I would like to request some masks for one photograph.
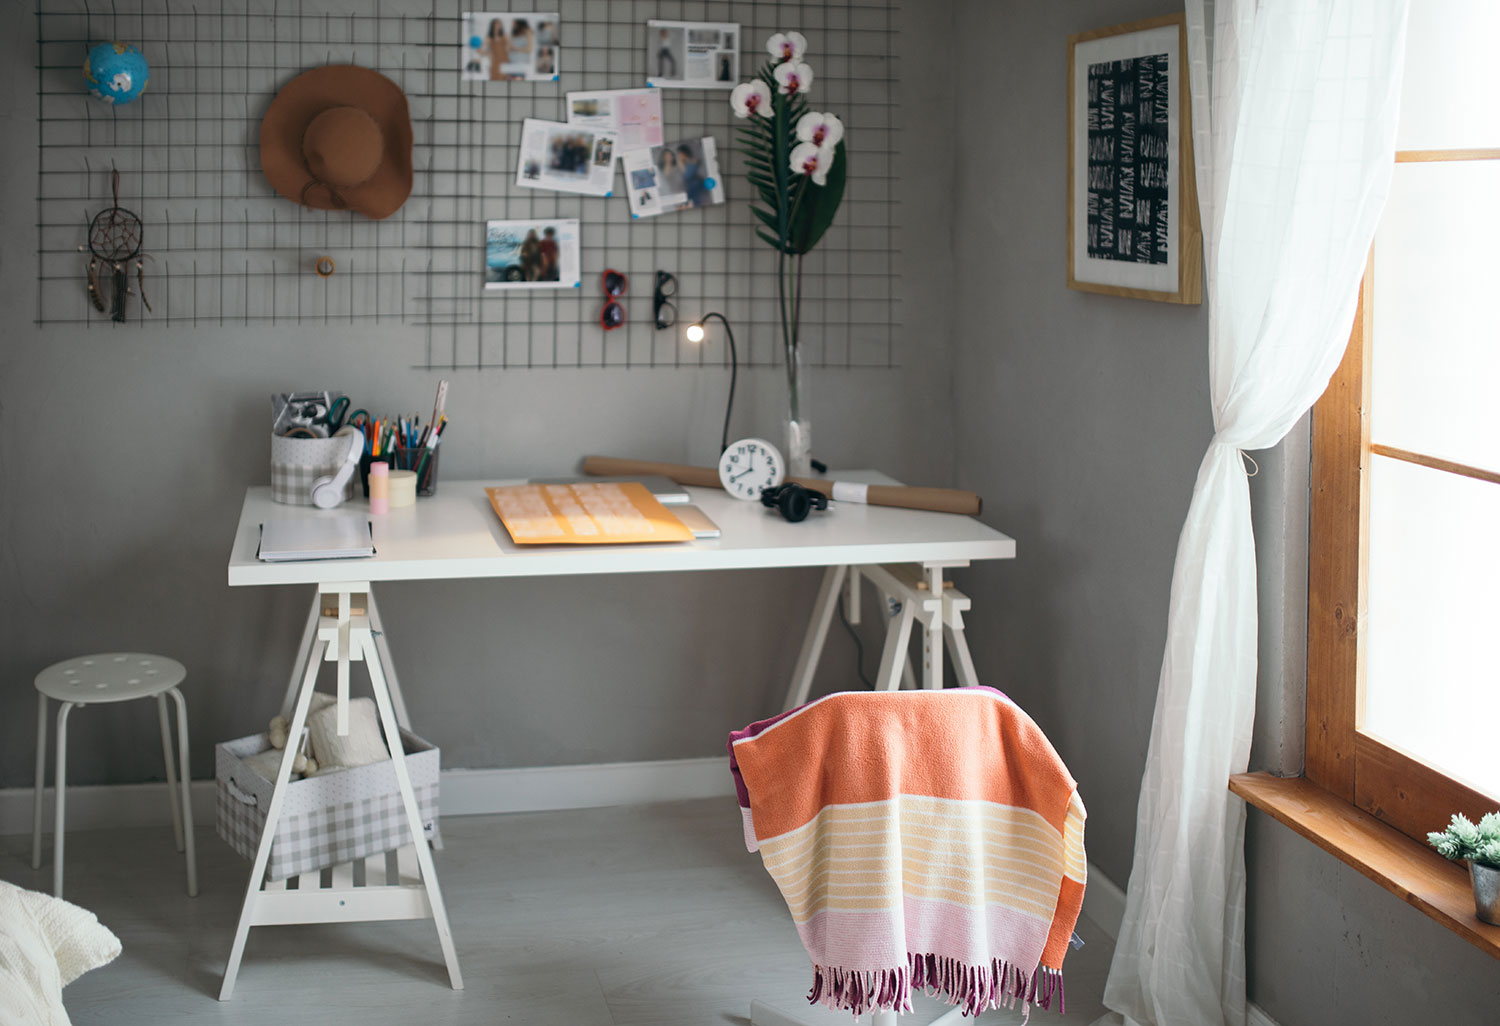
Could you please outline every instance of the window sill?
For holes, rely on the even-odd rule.
[[[1490,955],[1500,959],[1500,927],[1486,924],[1476,918],[1468,871],[1366,813],[1350,805],[1305,778],[1277,778],[1262,772],[1232,775],[1229,785],[1231,791],[1353,868]]]

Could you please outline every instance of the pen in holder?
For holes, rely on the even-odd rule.
[[[439,451],[437,446],[424,447],[395,447],[376,458],[367,453],[361,460],[360,473],[365,496],[369,496],[368,475],[371,462],[376,460],[388,463],[392,470],[410,470],[417,474],[416,493],[420,498],[435,495],[438,473]]]

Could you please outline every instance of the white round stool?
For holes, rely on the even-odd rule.
[[[48,697],[59,701],[55,773],[54,894],[61,898],[63,890],[66,758],[66,729],[70,711],[76,706],[118,702],[156,696],[162,742],[177,851],[186,852],[188,895],[197,896],[197,879],[190,795],[190,763],[185,699],[177,687],[187,675],[182,664],[170,658],[142,653],[106,653],[70,659],[50,666],[37,675],[34,685],[39,693],[32,868],[41,868],[41,833],[46,752]],[[177,709],[178,744],[183,770],[179,794],[168,720],[166,697],[170,693]]]

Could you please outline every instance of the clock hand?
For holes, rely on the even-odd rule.
[[[730,481],[736,481],[740,478],[754,471],[756,467],[752,466],[748,467],[739,474],[730,476]]]

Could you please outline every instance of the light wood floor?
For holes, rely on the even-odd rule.
[[[135,1026],[182,1022],[268,1025],[289,1022],[417,1026],[512,1023],[542,1026],[745,1026],[752,996],[813,1018],[804,1000],[811,974],[787,911],[757,855],[745,852],[733,799],[563,812],[448,818],[443,825],[447,848],[436,856],[466,984],[464,992],[450,991],[431,922],[259,928],[252,931],[234,999],[223,1005],[215,999],[249,869],[208,827],[197,831],[201,895],[186,898],[181,863],[166,827],[68,834],[66,897],[94,911],[123,941],[122,957],[66,988],[66,1004],[75,1022]],[[1111,951],[1110,939],[1086,919],[1078,927],[1087,944],[1066,962],[1068,1015],[1037,1012],[1033,1024],[1088,1024],[1103,1013],[1101,997]],[[39,890],[50,890],[51,869],[30,870],[30,836],[0,837],[0,878]],[[985,1026],[1020,1022],[1020,1009],[983,1016]],[[913,1022],[924,1023],[940,1010],[924,997]]]

